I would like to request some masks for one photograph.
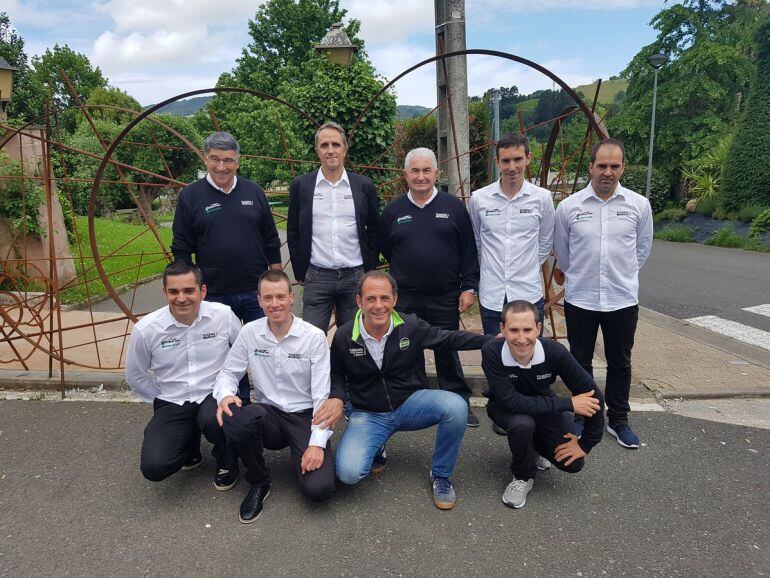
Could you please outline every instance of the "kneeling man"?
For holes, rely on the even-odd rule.
[[[518,300],[507,303],[503,308],[500,327],[503,337],[487,343],[482,350],[482,367],[489,385],[487,412],[490,418],[507,433],[512,459],[511,468],[514,477],[501,498],[505,504],[514,508],[522,508],[534,482],[536,470],[551,467],[539,456],[544,456],[564,472],[575,473],[583,468],[585,455],[601,440],[603,428],[603,396],[590,375],[581,367],[564,346],[555,341],[539,338],[541,325],[536,307],[528,301]],[[560,397],[550,388],[558,375],[572,393],[572,397]],[[580,438],[573,434],[573,414],[585,416],[585,427]]]
[[[275,450],[290,447],[292,465],[303,493],[313,501],[327,500],[334,488],[334,466],[327,445],[333,426],[342,414],[343,399],[330,399],[329,350],[324,332],[294,316],[291,310],[294,298],[289,278],[283,271],[267,270],[259,278],[259,303],[267,316],[246,324],[234,344],[216,381],[214,395],[218,403],[217,418],[222,425],[228,442],[235,445],[247,470],[245,477],[251,487],[240,508],[240,522],[250,523],[256,520],[270,491],[271,479],[263,454],[265,448]],[[239,381],[249,367],[257,402],[244,407],[237,395]]]
[[[338,446],[336,460],[338,478],[345,484],[355,484],[370,473],[374,459],[394,432],[419,430],[438,424],[431,473],[434,504],[441,509],[452,509],[457,501],[450,479],[467,424],[467,403],[460,395],[444,390],[424,389],[417,374],[418,360],[426,347],[447,351],[478,349],[493,337],[461,331],[443,330],[432,326],[411,314],[399,314],[393,310],[398,297],[396,283],[386,272],[370,271],[360,279],[356,299],[359,310],[354,319],[339,327],[332,341],[332,386],[334,391],[344,391],[348,386],[352,410],[347,428]]]
[[[147,480],[160,481],[181,469],[188,470],[201,464],[200,439],[201,431],[212,445],[217,464],[214,483],[216,490],[228,490],[234,486],[238,477],[237,457],[232,449],[227,448],[224,434],[216,419],[216,403],[212,396],[217,374],[241,328],[241,323],[228,306],[204,300],[206,292],[200,269],[195,265],[177,260],[167,266],[163,274],[163,289],[168,305],[145,316],[133,328],[126,357],[126,380],[133,391],[144,401],[153,405],[153,416],[145,429],[141,455],[141,471]]]

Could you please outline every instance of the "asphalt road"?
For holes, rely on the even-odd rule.
[[[330,502],[319,506],[305,502],[292,479],[284,452],[269,454],[275,482],[262,517],[252,525],[239,524],[236,511],[246,491],[243,480],[230,492],[216,492],[212,486],[213,459],[207,455],[202,467],[155,484],[143,480],[138,469],[138,451],[150,408],[137,404],[82,402],[1,401],[0,410],[0,576],[261,575],[363,576],[378,575],[686,576],[700,575],[763,576],[770,575],[770,456],[770,431],[709,422],[665,413],[636,413],[634,424],[646,445],[636,451],[625,450],[608,438],[594,449],[583,472],[572,476],[553,470],[538,477],[525,509],[512,511],[499,500],[509,478],[506,440],[492,433],[485,416],[480,429],[468,431],[454,479],[460,501],[453,511],[439,511],[431,503],[428,476],[434,431],[397,434],[389,445],[389,463],[385,473],[354,488],[340,488]]]
[[[770,254],[755,253],[742,250],[708,246],[691,243],[675,243],[656,240],[649,258],[640,273],[640,305],[682,320],[710,314],[766,331],[770,331],[770,317],[744,311],[743,308],[770,303]]]

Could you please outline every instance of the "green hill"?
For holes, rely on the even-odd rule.
[[[202,96],[200,97],[194,97],[189,99],[177,101],[162,108],[158,111],[160,113],[171,114],[179,116],[190,116],[205,105],[212,97],[210,96]]]
[[[615,80],[603,80],[601,86],[598,99],[598,103],[604,105],[609,105],[613,103],[616,96],[621,91],[626,92],[628,85],[628,81],[623,79]],[[596,89],[596,82],[575,87],[574,90],[583,94],[585,99],[588,103],[592,102]]]

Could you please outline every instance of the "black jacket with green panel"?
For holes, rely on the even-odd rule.
[[[412,393],[425,387],[417,376],[416,370],[420,352],[427,348],[442,350],[472,350],[479,349],[494,336],[482,335],[469,332],[444,330],[433,326],[411,314],[392,313],[393,331],[386,340],[381,368],[379,368],[367,348],[360,330],[362,311],[358,310],[354,319],[337,329],[331,345],[331,397],[345,398],[344,391],[348,390],[351,403],[355,408],[377,413],[393,411],[405,402]]]

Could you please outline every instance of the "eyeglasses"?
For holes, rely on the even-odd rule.
[[[233,166],[234,164],[238,162],[239,158],[224,158],[224,159],[216,157],[206,157],[206,160],[215,166],[220,164],[220,163],[227,167]]]

